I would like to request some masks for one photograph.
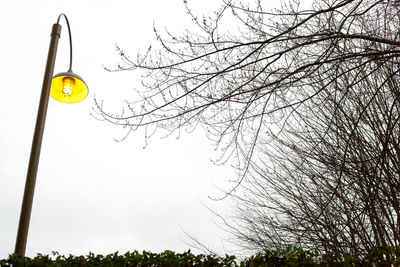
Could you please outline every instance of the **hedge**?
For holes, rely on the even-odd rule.
[[[356,255],[347,254],[339,257],[329,253],[321,254],[315,251],[307,251],[293,246],[289,246],[285,249],[281,250],[268,250],[240,261],[234,256],[225,255],[225,257],[214,255],[195,255],[189,251],[182,253],[176,253],[168,250],[160,253],[153,253],[144,251],[140,254],[138,251],[128,252],[122,255],[117,252],[104,256],[91,253],[85,256],[65,256],[61,255],[57,252],[53,252],[52,256],[39,254],[35,258],[24,257],[14,254],[9,255],[8,259],[0,260],[0,266],[27,266],[31,267],[62,266],[130,266],[144,267],[150,266],[173,267],[190,267],[194,266],[213,267],[236,267],[275,266],[383,266],[400,266],[400,247],[384,247],[371,249],[363,259]]]

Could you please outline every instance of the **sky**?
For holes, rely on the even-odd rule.
[[[223,187],[236,178],[234,170],[229,165],[217,166],[211,160],[217,156],[211,143],[200,130],[190,134],[184,134],[178,139],[174,135],[168,138],[154,137],[146,147],[143,133],[134,133],[122,142],[115,142],[125,136],[125,130],[95,119],[90,114],[94,105],[94,97],[104,100],[105,106],[112,111],[119,112],[124,100],[132,100],[134,87],[140,86],[140,76],[132,72],[108,73],[102,66],[113,68],[118,62],[118,56],[115,50],[116,43],[128,54],[135,55],[139,49],[144,50],[154,41],[153,23],[161,29],[165,26],[178,34],[189,23],[182,0],[112,1],[94,0],[44,1],[0,0],[0,94],[0,259],[13,254],[29,157],[50,39],[51,28],[60,13],[66,13],[71,26],[73,47],[73,71],[85,80],[89,88],[89,96],[78,104],[64,104],[50,98],[38,172],[26,253],[30,258],[38,253],[46,254],[57,251],[63,254],[84,255],[90,252],[108,254],[117,251],[124,252],[133,250],[159,252],[166,250],[181,252],[190,248],[190,241],[183,231],[188,232],[215,251],[222,253],[229,252],[230,245],[207,206],[223,213],[229,210],[227,202],[213,201],[208,198],[222,195],[217,187]],[[67,71],[69,63],[69,49],[68,34],[65,20],[61,19],[62,30],[54,73]],[[208,10],[218,2],[214,0],[192,0],[191,3],[201,11]]]

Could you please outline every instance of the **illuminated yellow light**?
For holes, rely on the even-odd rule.
[[[60,73],[53,77],[50,92],[50,96],[56,100],[66,103],[76,103],[81,101],[87,97],[88,93],[88,88],[86,84],[81,77],[70,71],[66,72]]]
[[[62,91],[64,95],[64,97],[71,96],[73,91],[73,86],[75,82],[74,78],[66,77],[63,80],[63,87]]]

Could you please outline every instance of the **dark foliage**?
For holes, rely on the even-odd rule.
[[[118,252],[104,256],[90,253],[86,256],[63,256],[53,251],[53,257],[39,254],[34,258],[22,257],[14,254],[10,255],[8,259],[0,260],[0,266],[9,266],[44,267],[57,266],[61,267],[90,266],[124,266],[146,267],[150,266],[171,267],[252,267],[264,266],[266,267],[277,266],[339,266],[397,266],[399,263],[400,250],[390,247],[371,250],[367,257],[361,258],[349,254],[342,257],[335,256],[332,254],[327,254],[321,255],[317,252],[306,251],[302,249],[290,246],[285,249],[273,251],[269,250],[238,262],[234,256],[229,256],[221,257],[214,255],[194,255],[189,251],[182,253],[175,253],[171,251],[165,251],[161,253],[153,253],[144,251],[140,253],[136,251],[132,252],[128,252],[123,255],[119,255]]]

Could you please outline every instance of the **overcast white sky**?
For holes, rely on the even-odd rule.
[[[15,241],[23,192],[52,25],[61,12],[67,15],[71,25],[74,54],[73,71],[85,79],[89,87],[89,97],[79,104],[64,104],[50,99],[37,180],[26,255],[34,256],[38,253],[49,253],[53,250],[65,254],[81,255],[90,252],[108,254],[116,251],[149,250],[155,252],[166,250],[183,251],[189,248],[185,243],[186,238],[180,227],[193,234],[206,244],[217,251],[224,252],[223,232],[214,224],[211,213],[201,205],[201,201],[217,209],[226,211],[226,205],[208,200],[208,196],[220,195],[214,185],[226,185],[227,181],[235,178],[235,172],[228,166],[214,166],[210,160],[216,156],[210,143],[201,132],[183,135],[178,141],[174,136],[167,139],[153,138],[146,149],[142,148],[144,144],[143,134],[135,133],[123,142],[117,143],[113,139],[125,136],[123,130],[93,119],[90,115],[94,96],[104,100],[107,106],[116,111],[124,99],[130,99],[133,87],[140,83],[139,77],[130,72],[108,73],[103,70],[102,65],[112,67],[118,60],[114,45],[118,43],[128,54],[136,55],[137,49],[144,49],[155,39],[152,32],[153,20],[161,29],[164,25],[177,32],[183,29],[189,21],[186,17],[182,0],[110,1],[97,0],[37,1],[0,0],[0,123],[0,258],[5,258],[14,251]],[[54,73],[68,71],[69,46],[66,23],[61,19],[62,31]],[[194,4],[206,9],[216,4],[215,0],[191,0]]]

